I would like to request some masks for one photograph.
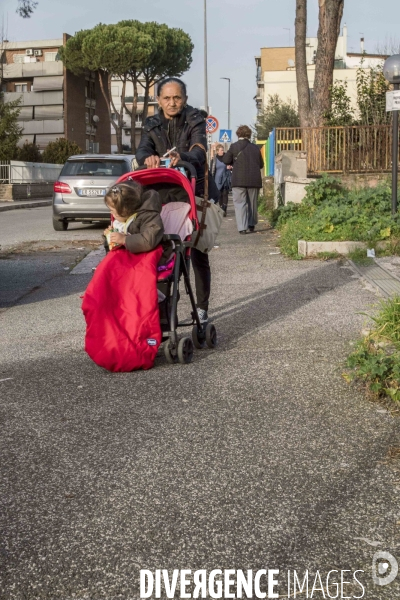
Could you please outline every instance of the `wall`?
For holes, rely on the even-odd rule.
[[[261,48],[261,69],[262,73],[265,71],[282,71],[286,69],[289,65],[288,61],[292,60],[294,64],[295,56],[295,47],[276,47],[274,48]]]
[[[44,199],[47,198],[51,198],[53,193],[53,183],[32,183],[30,184],[0,184],[0,202],[7,201],[22,200],[34,198]]]
[[[265,99],[270,95],[278,94],[284,101],[291,100],[297,104],[297,96],[296,75],[295,68],[279,71],[268,71],[264,73],[264,95]],[[351,100],[352,106],[356,109],[357,93],[356,79],[357,69],[335,69],[333,75],[335,81],[347,81],[347,90]],[[312,90],[314,85],[315,69],[315,65],[308,65],[308,71],[309,85]]]

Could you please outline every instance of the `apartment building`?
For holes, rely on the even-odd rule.
[[[142,117],[144,104],[144,87],[140,86],[139,91],[135,130],[136,148],[141,140]],[[127,152],[131,150],[131,118],[128,112],[124,108],[123,115],[123,124],[122,140],[123,150]],[[120,111],[121,106],[122,82],[117,79],[112,79],[111,90],[112,100],[117,111]],[[155,97],[155,85],[150,90],[150,94],[148,110],[148,117],[153,116],[157,111],[158,104]],[[132,82],[127,82],[125,92],[125,102],[128,109],[131,110],[133,101],[133,86]],[[117,152],[117,144],[115,130],[111,124],[111,150],[113,153]]]
[[[255,99],[258,112],[263,109],[269,96],[277,94],[283,101],[291,100],[297,104],[297,94],[295,60],[295,46],[291,47],[270,47],[261,48],[260,55],[255,57],[256,67],[257,89]],[[356,108],[357,93],[356,76],[362,60],[365,68],[375,67],[384,60],[387,56],[365,53],[363,37],[360,41],[360,53],[348,52],[348,37],[347,28],[345,24],[338,40],[335,55],[335,63],[333,76],[334,80],[347,82],[347,89],[352,102],[353,108]],[[306,55],[310,94],[312,95],[313,91],[315,74],[315,63],[318,44],[317,38],[306,38]]]
[[[65,138],[78,144],[84,152],[109,153],[111,144],[110,125],[107,106],[101,91],[97,73],[89,72],[78,77],[65,69],[58,55],[59,48],[64,45],[70,36],[64,33],[62,39],[41,40],[18,42],[4,41],[0,49],[1,57],[1,88],[4,93],[4,101],[8,102],[20,98],[21,102],[21,111],[19,117],[19,125],[24,129],[19,143],[21,147],[25,142],[36,143],[41,151],[51,142],[59,138]]]

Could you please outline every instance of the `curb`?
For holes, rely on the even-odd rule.
[[[0,212],[18,209],[25,209],[38,207],[49,206],[52,204],[52,199],[47,200],[41,200],[28,202],[24,202],[18,201],[0,204]]]

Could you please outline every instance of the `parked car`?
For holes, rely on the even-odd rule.
[[[56,231],[66,231],[70,221],[88,222],[105,221],[110,221],[110,213],[104,202],[104,197],[108,188],[122,175],[135,169],[135,157],[131,155],[106,155],[88,154],[72,156],[66,162],[53,188],[53,226]]]

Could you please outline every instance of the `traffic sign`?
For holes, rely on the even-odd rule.
[[[232,130],[228,130],[222,129],[220,131],[219,142],[222,143],[231,143],[232,139]]]
[[[219,123],[217,119],[213,116],[209,115],[206,119],[206,129],[207,133],[211,134],[215,132],[219,127]]]
[[[389,112],[396,111],[400,110],[400,90],[393,90],[395,91],[390,91],[386,92],[386,112]]]

